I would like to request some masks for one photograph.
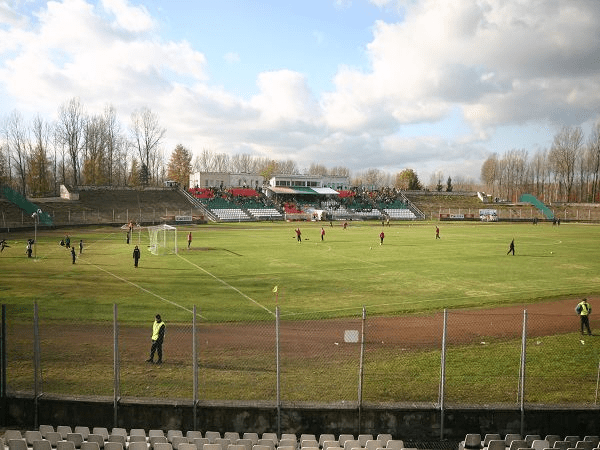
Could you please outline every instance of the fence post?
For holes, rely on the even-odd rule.
[[[196,323],[196,317],[197,309],[195,304],[193,308],[192,332],[192,336],[193,364],[192,363],[193,371],[193,422],[194,430],[198,429],[197,413],[198,395],[198,351],[197,346]]]
[[[2,303],[1,314],[0,343],[0,405],[3,412],[0,416],[0,424],[4,427],[6,424],[6,382],[7,376],[6,372],[7,368],[6,341],[7,334],[6,329],[6,305]]]
[[[361,331],[361,341],[360,354],[359,369],[358,392],[358,433],[361,434],[362,420],[362,398],[363,390],[364,368],[364,359],[365,337],[366,308],[363,304],[362,312]]]
[[[120,398],[120,371],[119,348],[118,339],[119,335],[118,322],[118,308],[117,304],[113,304],[113,376],[113,426],[118,428],[118,405]]]
[[[447,326],[448,310],[444,308],[443,317],[443,329],[442,338],[441,361],[440,384],[439,394],[440,412],[440,439],[443,440],[444,438],[445,407],[445,392],[446,370],[446,350]]]
[[[38,413],[39,415],[38,406],[38,402],[40,394],[40,382],[39,378],[40,370],[40,350],[39,327],[39,317],[38,306],[37,302],[34,302],[34,349],[34,359],[33,363],[34,367],[34,423],[33,425],[36,430],[38,427]]]
[[[526,353],[527,324],[527,310],[524,310],[523,315],[522,342],[521,356],[520,371],[520,380],[519,378],[520,386],[519,394],[520,398],[520,404],[521,422],[520,431],[521,435],[524,435],[525,424],[524,421],[524,396],[525,390],[524,385],[525,385]]]
[[[280,379],[281,375],[280,360],[280,311],[279,306],[276,306],[276,315],[275,324],[276,328],[275,332],[276,336],[276,393],[277,415],[277,431],[278,435],[281,435],[281,404]]]

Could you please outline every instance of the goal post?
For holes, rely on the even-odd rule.
[[[152,254],[158,255],[173,254],[177,254],[177,228],[166,224],[162,224],[155,226],[149,226],[148,229],[150,241],[149,248]]]

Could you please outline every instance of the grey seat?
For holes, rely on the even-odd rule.
[[[261,438],[256,445],[265,446],[269,447],[270,450],[274,450],[276,445],[274,441],[271,439],[269,439]]]
[[[487,447],[490,441],[493,440],[500,440],[502,439],[500,435],[501,434],[493,433],[487,433],[485,435],[482,443],[483,447]]]
[[[488,450],[505,450],[505,441],[501,439],[497,439],[499,440],[490,440],[486,448]]]
[[[168,442],[173,442],[173,438],[178,437],[184,437],[183,432],[180,430],[174,430],[172,429],[167,431],[167,438]]]
[[[81,434],[73,432],[74,433],[68,433],[66,438],[65,440],[73,442],[76,448],[80,448],[83,441],[83,438]]]
[[[530,446],[530,447],[535,450],[543,450],[550,447],[550,443],[547,440],[537,439],[533,441],[532,442]]]
[[[209,439],[209,443],[213,445],[216,441],[216,439],[220,439],[222,437],[221,436],[220,432],[212,431],[206,431],[205,434],[205,438]]]
[[[169,443],[167,437],[163,435],[164,436],[152,436],[148,438],[148,440],[151,449],[156,449],[155,445],[159,443]]]
[[[119,443],[125,448],[127,444],[127,437],[120,434],[114,434],[114,433],[109,435],[107,442],[105,444],[113,442]]]
[[[366,446],[366,442],[369,440],[374,440],[374,438],[372,434],[359,434],[357,438],[362,448],[365,448]]]
[[[43,438],[41,432],[37,430],[33,430],[29,431],[25,431],[24,436],[28,446],[31,447],[33,446],[33,442],[38,440],[42,440]]]
[[[529,448],[530,447],[531,447],[534,440],[541,440],[541,435],[533,434],[529,435],[527,435],[525,436],[525,440]]]
[[[26,440],[23,438],[19,439],[8,439],[8,450],[28,450],[28,446]]]
[[[375,450],[378,448],[385,448],[385,444],[383,441],[377,440],[367,440],[364,446],[363,447],[368,450]]]
[[[187,442],[182,442],[181,444],[180,442],[178,449],[181,450],[196,450],[196,448],[195,444]]]
[[[61,434],[55,431],[51,431],[53,432],[47,432],[46,435],[45,439],[49,441],[52,447],[55,448],[57,447],[57,442],[61,440],[62,440],[62,438]]]
[[[147,440],[146,436],[140,435],[130,435],[129,440],[130,444],[135,442],[138,443],[142,443],[146,444]]]
[[[572,447],[575,448],[577,442],[581,440],[579,436],[575,435],[568,435],[562,440],[570,442],[573,444]]]
[[[148,437],[165,437],[165,434],[163,430],[161,429],[150,429],[148,432]]]
[[[567,449],[572,447],[571,443],[563,440],[564,441],[555,441],[553,447],[553,448],[561,450],[567,450]]]
[[[89,427],[85,426],[75,426],[74,431],[72,432],[81,434],[83,440],[87,440],[88,437],[90,433]]]
[[[173,449],[177,450],[179,449],[179,445],[183,443],[187,444],[189,443],[186,436],[181,435],[183,436],[173,436],[171,442]]]
[[[384,444],[384,449],[388,441],[393,439],[392,435],[388,433],[382,433],[377,435],[376,439],[382,441]]]
[[[43,425],[39,425],[38,429],[42,435],[43,438],[45,439],[48,432],[55,432],[54,427],[51,425],[41,424]]]
[[[386,449],[389,449],[400,450],[404,448],[404,444],[403,440],[398,439],[394,439],[387,442],[386,447]]]
[[[509,449],[510,450],[516,450],[524,448],[528,448],[527,442],[523,439],[516,439],[512,441],[511,442]]]
[[[280,439],[292,439],[296,441],[297,443],[297,438],[296,434],[290,433],[282,433],[280,437]]]
[[[185,435],[188,440],[189,443],[193,443],[195,438],[201,438],[203,437],[201,431],[195,430],[188,430]]]
[[[146,437],[146,433],[145,429],[135,428],[134,428],[130,430],[129,434],[130,438],[132,436],[142,436]]]
[[[241,438],[236,441],[236,445],[242,445],[244,446],[246,450],[252,450],[253,445],[255,445],[253,441],[250,439],[245,438]]]
[[[7,446],[10,439],[24,439],[24,438],[20,430],[12,429],[6,429],[4,433],[4,440],[6,444]]]
[[[84,441],[81,445],[81,450],[100,450],[100,448],[97,442]]]
[[[592,435],[588,436],[584,436],[584,441],[589,441],[594,443],[596,447],[600,444],[600,436]]]
[[[66,425],[59,425],[56,427],[56,431],[60,433],[62,437],[63,440],[66,440],[67,434],[72,433],[72,430],[70,426]]]
[[[96,434],[92,433],[88,435],[87,442],[94,442],[98,444],[99,448],[99,449],[103,449],[105,440],[104,437],[100,434]]]
[[[506,434],[504,439],[505,443],[505,447],[509,448],[512,441],[515,440],[522,440],[522,436],[519,434],[513,433],[510,433]]]
[[[268,432],[266,432],[262,434],[261,439],[269,439],[273,441],[276,446],[277,446],[279,441],[278,437],[276,433]]]
[[[591,441],[578,441],[576,444],[576,448],[584,450],[591,450],[595,448],[595,443]]]
[[[109,433],[107,428],[105,427],[93,427],[92,432],[93,434],[97,434],[102,436],[105,442],[106,440],[107,442],[109,435]]]
[[[57,442],[57,450],[75,450],[75,445],[73,441],[62,440]]]
[[[33,442],[32,449],[35,450],[52,450],[52,447],[51,442],[45,439],[40,439],[42,440],[37,440]]]
[[[223,437],[223,438],[228,439],[229,439],[231,444],[235,444],[240,438],[240,436],[238,432],[234,432],[228,431],[230,432],[224,432]]]
[[[128,449],[131,450],[148,450],[148,446],[144,437],[144,441],[133,441],[133,442],[130,440],[129,444]],[[131,439],[132,435],[130,438]]]
[[[172,450],[173,448],[172,444],[168,442],[156,442],[154,445],[154,450]]]
[[[194,438],[193,440],[193,444],[196,446],[197,450],[203,450],[203,448],[205,444],[209,444],[209,440],[206,438]]]
[[[560,439],[562,438],[558,435],[554,434],[548,434],[550,435],[546,435],[544,439],[549,442],[549,447],[553,447],[554,443],[554,442],[562,440]]]
[[[106,441],[104,445],[104,450],[125,450],[125,446],[123,443],[116,441]]]

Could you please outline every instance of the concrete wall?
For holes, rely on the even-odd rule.
[[[110,429],[115,426],[127,428],[163,429],[230,431],[243,431],[293,433],[332,434],[390,433],[396,438],[411,442],[441,442],[441,412],[433,407],[406,406],[366,407],[359,412],[356,408],[343,405],[322,405],[289,407],[281,408],[281,419],[278,425],[277,407],[270,404],[210,403],[197,406],[195,424],[193,406],[190,402],[121,401],[117,407],[116,422],[112,399],[49,397],[38,398],[37,404],[31,397],[11,397],[4,400],[2,407],[4,421],[3,426],[9,428],[32,429],[36,424],[102,426]],[[444,440],[452,447],[468,433],[499,433],[503,435],[507,433],[576,435],[600,435],[600,410],[597,406],[588,408],[529,408],[524,411],[523,429],[521,429],[521,411],[517,408],[452,408],[444,411]]]

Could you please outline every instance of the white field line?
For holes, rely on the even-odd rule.
[[[227,287],[233,290],[248,300],[272,315],[276,314],[266,307],[250,297],[235,287],[231,285],[223,280],[219,278],[205,269],[194,263],[185,258],[178,253],[177,256],[189,264],[195,267]]]

